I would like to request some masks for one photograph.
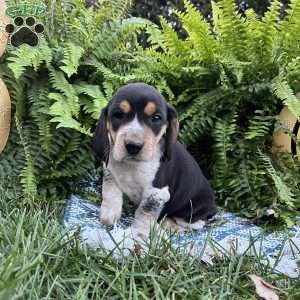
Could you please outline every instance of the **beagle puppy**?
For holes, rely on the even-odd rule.
[[[97,159],[103,162],[103,171],[102,202],[100,211],[100,221],[104,224],[112,225],[118,221],[122,212],[123,194],[127,195],[138,207],[135,213],[135,219],[132,225],[133,235],[138,238],[147,239],[153,222],[161,221],[166,228],[178,230],[185,229],[200,229],[216,212],[215,196],[213,191],[198,165],[182,144],[177,141],[177,136],[179,124],[176,111],[155,88],[143,83],[132,83],[120,88],[114,95],[109,103],[103,110],[93,136],[93,148]]]

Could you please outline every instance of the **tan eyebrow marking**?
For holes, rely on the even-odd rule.
[[[156,104],[154,102],[150,102],[145,106],[144,113],[149,116],[153,114],[156,110]]]
[[[131,111],[131,107],[130,103],[126,100],[123,100],[120,104],[120,109],[125,113],[129,113]]]

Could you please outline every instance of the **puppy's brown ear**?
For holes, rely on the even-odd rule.
[[[175,109],[172,105],[168,104],[167,105],[167,116],[168,124],[166,132],[165,147],[165,152],[163,158],[164,159],[170,160],[172,156],[172,152],[177,139],[179,127],[179,123],[177,113]]]
[[[108,107],[105,107],[102,111],[97,125],[93,135],[92,142],[92,147],[96,155],[97,162],[99,163],[103,161],[107,164],[108,162],[110,149],[110,145],[107,126],[108,119],[107,114],[108,116]]]

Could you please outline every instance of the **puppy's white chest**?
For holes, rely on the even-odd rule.
[[[121,191],[125,194],[134,202],[138,204],[141,200],[143,196],[144,191],[152,187],[152,183],[155,177],[157,171],[159,167],[159,161],[139,162],[120,162],[112,161],[108,163],[108,167]]]

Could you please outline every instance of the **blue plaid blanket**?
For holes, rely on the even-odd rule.
[[[214,257],[227,255],[230,251],[234,251],[237,255],[242,254],[259,256],[260,261],[272,267],[274,271],[282,273],[290,277],[295,278],[299,276],[300,272],[298,265],[300,261],[300,227],[295,226],[284,231],[275,233],[265,231],[261,228],[253,224],[247,219],[240,217],[236,214],[224,212],[220,212],[216,216],[213,221],[200,230],[183,233],[179,233],[172,237],[175,246],[181,249],[187,249],[187,245],[191,245],[190,250],[191,256],[201,252],[201,260],[209,264],[213,264]],[[99,222],[99,214],[100,208],[91,202],[75,195],[73,195],[67,203],[64,214],[64,226],[71,233],[79,229],[81,242],[95,248],[100,247],[110,251],[112,250],[116,252],[116,244],[126,240],[126,231],[133,219],[131,215],[124,214],[118,224],[113,228],[108,229]],[[127,238],[127,242],[123,244],[122,255],[129,255],[128,248],[132,247],[133,241]],[[121,248],[117,246],[119,252]]]

